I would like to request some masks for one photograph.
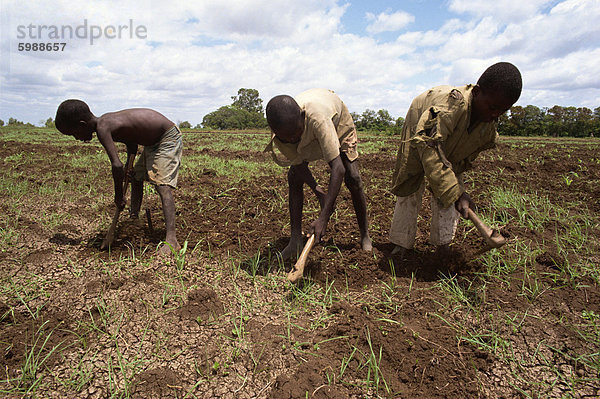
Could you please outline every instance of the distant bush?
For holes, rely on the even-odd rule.
[[[223,130],[228,129],[266,128],[268,125],[265,117],[260,113],[248,111],[231,105],[232,106],[223,106],[216,110],[204,116],[202,123],[204,127]]]
[[[17,126],[30,127],[34,127],[36,126],[30,123],[25,123],[16,119],[17,118],[10,117],[8,121],[7,127],[8,126]]]
[[[6,123],[2,120],[0,120],[0,127],[4,126],[4,123]]]
[[[190,122],[188,121],[184,121],[180,122],[179,125],[178,125],[180,129],[190,129],[192,126]]]
[[[394,120],[387,110],[383,109],[376,111],[367,108],[362,114],[354,113],[350,113],[357,129],[362,131],[367,130],[385,132],[389,134],[400,134],[404,122],[404,118],[400,117],[398,119]]]
[[[239,88],[237,96],[231,96],[233,101],[232,106],[246,110],[252,113],[257,113],[262,114],[263,111],[262,100],[259,96],[259,91],[255,89]]]
[[[258,90],[254,89],[240,88],[237,96],[232,96],[233,103],[228,106],[223,106],[216,110],[204,116],[202,124],[205,128],[218,129],[222,130],[229,129],[260,129],[268,127],[267,121],[263,114],[262,99],[260,99]]]

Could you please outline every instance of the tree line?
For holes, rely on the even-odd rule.
[[[589,137],[593,136],[600,137],[600,106],[592,110],[586,107],[564,107],[556,105],[550,108],[540,108],[533,105],[524,106],[514,106],[499,118],[498,125],[499,135],[514,136]],[[269,128],[264,113],[263,102],[257,89],[240,88],[235,96],[231,97],[233,103],[221,107],[203,117],[202,124],[196,124],[195,129],[204,128],[222,130],[255,129]],[[386,109],[381,109],[377,111],[367,109],[360,114],[351,111],[352,117],[358,130],[380,132],[391,135],[400,135],[404,122],[404,117],[393,118]],[[8,125],[17,126],[34,127],[33,124],[21,122],[11,117],[8,121]],[[183,121],[178,123],[179,127],[188,129],[192,128],[191,122]],[[54,127],[54,122],[51,117],[44,122],[39,122],[47,127]],[[5,125],[4,121],[0,119],[0,127]]]
[[[204,116],[202,126],[206,128],[226,130],[224,129],[242,129],[267,128],[268,126],[264,113],[263,102],[257,89],[240,88],[236,96],[231,97],[233,101],[231,105],[223,106],[216,110]],[[377,111],[367,109],[361,114],[351,113],[353,119],[358,130],[372,130],[386,132],[393,134],[398,134],[402,129],[404,118],[401,117],[396,119],[392,118],[388,111],[384,109]],[[182,122],[187,126],[192,126],[187,122]]]
[[[498,130],[501,135],[514,136],[541,136],[564,137],[600,137],[600,106],[592,110],[586,107],[564,107],[556,105],[550,108],[540,108],[533,105],[528,105],[524,107],[520,106],[514,106],[506,113],[499,118]]]
[[[556,105],[550,108],[540,108],[533,105],[524,106],[514,106],[499,118],[498,125],[498,130],[501,135],[514,136],[592,137],[600,137],[600,106],[592,110],[586,107],[564,107]],[[206,115],[202,123],[203,127],[214,129],[241,129],[264,128],[269,127],[263,114],[263,106],[257,89],[240,88],[236,96],[231,97],[233,101],[231,105],[224,106]],[[375,110],[367,109],[363,113],[350,112],[358,130],[381,132],[392,135],[400,134],[405,121],[403,117],[393,118],[386,109]]]

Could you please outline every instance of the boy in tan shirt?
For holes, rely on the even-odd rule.
[[[372,243],[368,233],[368,223],[366,202],[361,177],[355,160],[359,157],[356,149],[357,137],[355,126],[346,106],[333,91],[325,89],[312,89],[302,93],[295,98],[284,95],[277,96],[270,100],[266,108],[267,121],[275,136],[264,151],[271,151],[274,160],[281,166],[290,166],[288,173],[291,234],[290,242],[282,252],[282,258],[287,259],[298,254],[302,248],[301,224],[304,195],[303,188],[305,182],[317,196],[321,206],[319,218],[310,225],[310,232],[315,234],[315,238],[318,243],[326,230],[343,179],[351,194],[360,232],[362,249],[372,251]],[[308,167],[308,163],[322,158],[330,165],[331,173],[327,193],[318,185]],[[287,162],[278,160],[273,150],[273,143],[286,158]]]

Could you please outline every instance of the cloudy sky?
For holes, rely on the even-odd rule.
[[[194,125],[201,122],[205,114],[230,103],[239,88],[257,88],[265,104],[274,94],[295,94],[315,86],[334,89],[353,112],[387,109],[393,117],[404,116],[413,97],[434,85],[474,83],[487,66],[498,61],[510,61],[521,69],[525,87],[518,105],[600,107],[600,0],[367,0],[217,0],[169,2],[161,0],[138,1],[120,0],[62,1],[0,0],[0,118],[6,122],[9,117],[36,124],[53,116],[62,99],[77,98],[87,101],[95,115],[131,107],[155,108],[174,121],[188,120]],[[26,44],[66,43],[60,51],[25,51]]]

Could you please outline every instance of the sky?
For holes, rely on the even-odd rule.
[[[257,89],[265,105],[276,94],[294,95],[316,86],[335,90],[352,112],[385,109],[395,118],[404,116],[414,96],[439,84],[461,85],[475,82],[486,67],[500,60],[514,63],[522,72],[524,88],[517,105],[600,107],[600,0],[368,0],[269,0],[141,1],[119,0],[62,1],[0,0],[0,118],[6,122],[10,117],[37,125],[54,116],[58,106],[64,99],[77,98],[87,102],[95,115],[127,108],[144,107],[155,109],[175,122],[201,123],[204,115],[230,103],[240,87]],[[38,51],[41,43],[57,43],[58,51]]]

